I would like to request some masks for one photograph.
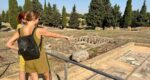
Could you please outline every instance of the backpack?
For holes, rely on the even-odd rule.
[[[20,29],[18,29],[19,37],[18,41],[17,39],[19,49],[18,52],[19,54],[23,56],[23,57],[27,62],[27,60],[31,60],[38,59],[40,57],[40,53],[42,41],[42,35],[41,38],[39,46],[37,44],[35,40],[33,35],[37,27],[36,26],[33,30],[32,34],[27,36],[20,36]]]

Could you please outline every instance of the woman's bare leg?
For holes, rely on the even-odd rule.
[[[30,73],[30,78],[33,80],[38,80],[38,75],[35,71],[35,73]]]
[[[25,72],[24,71],[20,71],[19,74],[19,80],[25,80]]]
[[[44,73],[45,80],[52,80],[51,74],[48,72],[50,71]]]

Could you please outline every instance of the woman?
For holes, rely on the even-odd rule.
[[[44,74],[45,79],[48,80],[52,80],[50,74],[49,75],[49,70],[50,70],[48,65],[47,56],[45,52],[43,45],[44,47],[43,43],[41,49],[40,54],[40,58],[38,59],[33,60],[25,61],[25,71],[28,73],[30,73],[31,79],[34,80],[38,80],[38,74]],[[24,27],[20,29],[20,35],[23,36],[27,36],[32,34],[32,32],[35,28],[39,21],[39,14],[35,12],[27,12],[26,15],[26,19],[25,17],[26,22]],[[46,37],[59,38],[63,38],[68,40],[70,38],[66,36],[65,36],[55,33],[49,32],[44,28],[36,28],[34,35],[34,38],[37,44],[39,45],[40,43],[41,36]],[[14,44],[17,40],[19,37],[19,33],[17,32],[15,32],[13,36],[11,38],[7,43],[6,46],[9,48],[16,50],[18,50],[18,46],[17,48]]]
[[[20,54],[19,57],[19,68],[20,66],[19,75],[19,80],[25,80],[25,62],[22,56]],[[17,32],[18,30],[18,29],[23,27],[24,26],[26,21],[25,20],[26,12],[21,12],[18,16],[18,22],[19,24],[17,26]]]

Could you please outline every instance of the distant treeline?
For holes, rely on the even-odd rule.
[[[107,27],[118,27],[125,28],[131,26],[129,27],[133,27],[144,26],[142,27],[150,26],[150,13],[148,12],[147,11],[146,0],[144,0],[143,6],[142,6],[141,10],[132,11],[132,0],[128,0],[126,5],[125,12],[123,13],[120,12],[120,6],[116,4],[115,6],[112,6],[110,2],[110,0],[91,0],[90,6],[89,8],[89,12],[85,14],[81,14],[77,13],[75,4],[74,6],[71,13],[70,14],[66,12],[66,10],[65,6],[63,6],[62,13],[59,12],[56,4],[52,5],[51,4],[46,2],[46,0],[45,0],[44,9],[43,7],[39,0],[25,0],[25,4],[22,6],[18,6],[17,0],[9,0],[9,7],[8,11],[2,11],[2,13],[0,16],[0,22],[9,22],[14,29],[16,28],[18,23],[16,19],[20,11],[34,11],[39,12],[41,16],[39,25],[40,24],[42,24],[48,26],[54,27],[63,28],[67,27],[77,29],[79,28],[79,24],[82,25],[86,25],[90,27],[91,29],[95,29],[95,27],[100,27],[104,29]]]

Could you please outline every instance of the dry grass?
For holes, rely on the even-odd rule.
[[[128,42],[135,41],[133,42],[145,43],[149,43],[150,45],[150,31],[135,31],[119,30],[115,30],[111,31],[103,30],[98,31],[92,30],[51,30],[49,31],[54,32],[69,36],[77,37],[84,36],[93,36],[97,35],[95,36],[106,37],[112,38],[116,41],[115,42],[109,43],[105,45],[92,49],[89,51],[90,53],[91,58],[101,54],[115,48]],[[5,44],[8,39],[14,32],[0,32],[0,49],[1,49],[5,48]],[[50,58],[50,62],[52,66],[52,67],[56,72],[62,70],[63,64],[65,62],[52,58]],[[9,51],[5,52],[5,50],[2,54],[0,51],[0,56],[5,58],[3,59],[7,61],[5,62],[10,62],[13,57],[14,57],[13,61],[14,60],[18,59],[16,58],[17,54],[11,54],[13,53]],[[46,45],[48,43],[55,44],[58,42],[54,39],[50,39],[46,38],[44,42],[45,42]],[[10,55],[12,56],[7,56]],[[0,64],[1,66],[1,62]],[[16,65],[18,65],[17,63]]]

